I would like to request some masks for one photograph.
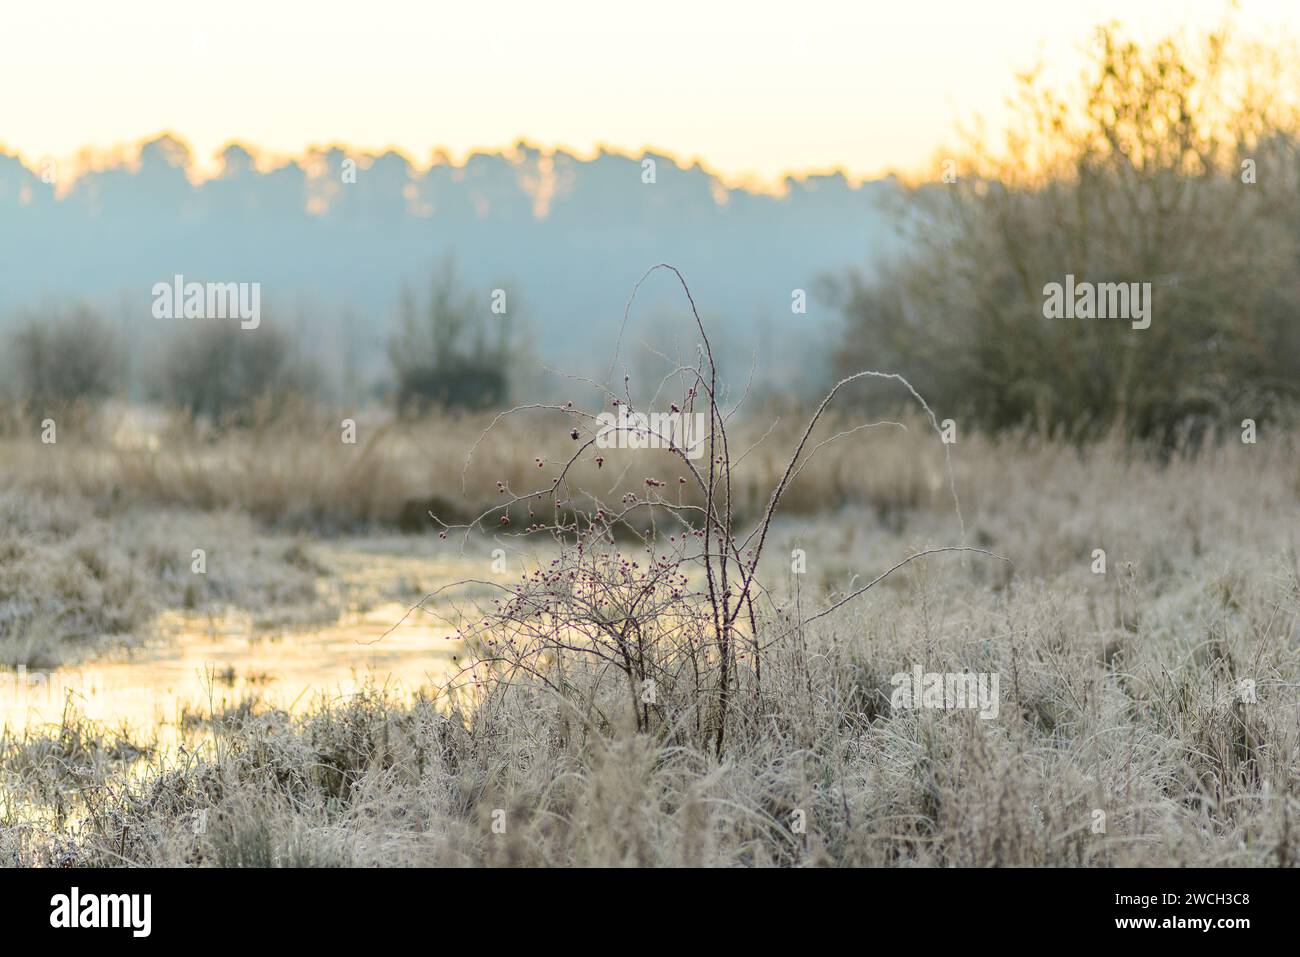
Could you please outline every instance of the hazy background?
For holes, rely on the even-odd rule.
[[[503,288],[517,346],[569,371],[593,373],[609,359],[628,295],[639,276],[657,261],[673,262],[689,277],[701,308],[715,320],[721,349],[747,366],[752,350],[763,352],[763,376],[782,381],[799,367],[770,364],[827,327],[826,313],[791,314],[792,289],[810,289],[821,271],[847,269],[884,252],[895,238],[884,199],[898,194],[889,181],[852,186],[839,174],[790,179],[782,196],[727,188],[707,170],[655,154],[655,183],[642,183],[642,158],[605,153],[590,160],[529,147],[473,155],[464,163],[418,169],[397,152],[375,156],[333,148],[260,172],[246,147],[228,146],[212,179],[190,182],[192,155],[183,142],[165,136],[143,143],[135,161],[81,174],[62,195],[14,156],[0,156],[0,317],[71,298],[90,300],[145,348],[178,323],[151,317],[152,285],[179,272],[191,281],[261,282],[264,311],[292,324],[303,349],[316,356],[335,387],[346,365],[364,380],[381,374],[384,350],[403,290],[425,296],[433,275],[451,256],[473,318],[494,333],[504,320],[490,311],[492,289]],[[681,317],[684,303],[660,277],[647,287],[643,310]],[[671,336],[638,326],[633,331],[668,346]],[[355,184],[343,182],[343,164],[350,156],[357,164]]]
[[[726,379],[763,397],[809,401],[838,373],[869,366],[909,372],[950,411],[989,426],[1121,421],[1138,434],[1266,410],[1290,377],[1297,244],[1294,86],[1281,73],[1294,59],[1295,6],[1283,3],[1044,4],[1008,1],[971,8],[949,2],[908,9],[811,3],[792,14],[769,4],[616,10],[579,2],[553,10],[287,4],[208,11],[144,3],[123,14],[75,3],[54,20],[31,7],[11,11],[0,49],[0,83],[19,90],[0,117],[0,332],[17,401],[115,397],[163,402],[218,416],[239,398],[197,394],[229,380],[240,394],[300,392],[350,408],[439,390],[452,405],[490,407],[516,397],[554,397],[572,387],[547,370],[604,376],[633,284],[655,262],[674,263],[690,282]],[[1157,285],[1162,295],[1155,331],[1134,338],[1106,328],[1043,323],[1040,289],[1068,274]],[[639,383],[650,384],[695,331],[674,278],[660,272],[643,289],[622,355]],[[221,339],[233,322],[153,318],[152,287],[180,273],[187,281],[260,284],[264,327]],[[1045,94],[1064,96],[1064,126],[1040,111]],[[1239,180],[1245,160],[1261,165],[1257,183]],[[1113,15],[1124,18],[1122,31],[1094,32]],[[505,292],[505,315],[491,312],[495,289]]]

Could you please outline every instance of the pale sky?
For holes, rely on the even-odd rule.
[[[1144,37],[1217,24],[1227,8],[1226,0],[789,0],[616,2],[612,0],[430,2],[306,0],[71,0],[55,4],[6,0],[0,39],[0,145],[32,162],[135,142],[167,129],[187,140],[202,163],[232,139],[281,155],[334,141],[371,150],[395,145],[422,166],[440,148],[457,160],[475,149],[501,149],[521,140],[589,155],[600,144],[631,154],[648,147],[702,163],[729,181],[774,182],[785,173],[843,169],[855,177],[921,169],[979,113],[996,125],[1016,72],[1041,62],[1065,81],[1078,75],[1081,46],[1095,24],[1116,18]],[[1300,34],[1300,1],[1241,0],[1237,23],[1251,37]]]

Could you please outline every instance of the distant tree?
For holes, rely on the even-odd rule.
[[[1190,427],[1254,416],[1300,389],[1300,201],[1296,116],[1287,110],[1285,69],[1258,49],[1242,52],[1216,33],[1197,45],[1168,39],[1145,47],[1123,39],[1110,26],[1098,32],[1083,93],[1077,101],[1060,98],[1033,76],[1025,77],[1019,115],[1004,151],[976,141],[961,161],[956,182],[926,184],[912,194],[913,252],[872,278],[855,274],[830,286],[848,322],[837,365],[846,370],[867,366],[902,371],[946,414],[963,414],[991,429],[1028,425],[1082,438],[1118,426],[1129,434],[1171,440]],[[1094,283],[1152,283],[1151,327],[1138,331],[1122,320],[1044,318],[1045,287],[1068,276]]]
[[[218,421],[241,423],[247,420],[254,404],[261,400],[282,402],[292,396],[312,392],[312,371],[294,356],[289,338],[272,324],[264,320],[256,330],[244,330],[236,323],[201,321],[178,329],[164,350],[155,393],[159,399],[183,407],[192,414]]]
[[[398,381],[393,392],[399,410],[416,413],[435,405],[453,408],[479,409],[501,404],[508,392],[508,314],[491,314],[486,303],[476,303],[458,284],[452,259],[445,259],[434,276],[429,302],[423,312],[409,290],[402,290],[397,327],[389,343],[388,355]],[[488,335],[492,324],[496,324],[495,335]]]
[[[9,335],[9,365],[21,399],[36,403],[98,402],[112,395],[122,384],[126,367],[125,352],[117,330],[88,307],[77,306],[63,312],[29,319]]]

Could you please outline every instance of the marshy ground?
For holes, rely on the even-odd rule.
[[[637,724],[615,682],[575,669],[566,695],[521,679],[448,694],[439,687],[454,615],[440,599],[417,612],[404,660],[401,629],[369,646],[383,622],[453,577],[511,580],[550,553],[513,536],[440,539],[422,507],[430,501],[467,511],[492,505],[497,478],[523,484],[546,449],[514,433],[484,451],[460,492],[464,451],[482,423],[432,422],[389,430],[352,450],[322,440],[246,432],[172,454],[62,439],[54,451],[23,439],[7,441],[0,509],[0,664],[51,675],[139,665],[141,677],[177,647],[176,623],[216,622],[222,641],[308,647],[319,657],[319,680],[306,696],[280,694],[306,675],[266,659],[213,656],[207,696],[147,722],[94,709],[94,690],[36,721],[10,718],[0,740],[0,862],[36,866],[223,865],[1294,865],[1300,858],[1300,463],[1293,435],[1222,443],[1168,455],[1105,441],[1080,449],[1029,437],[961,437],[952,454],[968,540],[1014,563],[943,554],[914,562],[843,610],[792,631],[791,610],[816,611],[918,549],[957,542],[959,531],[933,436],[876,431],[831,448],[799,479],[765,560],[765,580],[783,611],[768,610],[759,626],[783,636],[766,651],[760,683],[739,680],[724,750]],[[892,709],[891,676],[919,665],[929,671],[998,673],[1001,703],[994,721],[964,711]],[[758,448],[749,461],[755,503],[782,461]],[[638,484],[612,462],[582,481]],[[192,549],[205,548],[207,573],[192,572]],[[806,572],[792,573],[794,551],[803,550]]]

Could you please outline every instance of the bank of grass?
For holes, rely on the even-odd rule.
[[[186,416],[136,407],[111,406],[69,413],[54,445],[41,442],[40,410],[11,409],[0,418],[0,487],[32,492],[51,499],[69,495],[103,507],[131,505],[246,514],[264,528],[324,535],[385,530],[424,533],[438,530],[428,513],[455,524],[502,505],[496,482],[518,489],[534,487],[574,453],[569,416],[502,419],[485,437],[492,415],[435,414],[402,420],[386,412],[356,413],[355,445],[343,441],[342,417],[294,404],[255,417],[243,427],[215,430]],[[813,514],[846,505],[869,505],[884,512],[942,503],[946,492],[943,456],[927,421],[909,414],[905,429],[876,430],[823,448],[782,500],[785,514]],[[785,466],[787,453],[807,419],[807,409],[758,414],[732,426],[738,446],[755,446],[737,475],[736,507],[742,515],[757,516]],[[686,470],[669,450],[607,449],[599,467],[589,455],[567,473],[572,486],[615,501],[628,491],[642,491],[648,474],[671,481]],[[816,436],[818,440],[858,424],[827,416]],[[994,451],[989,443],[975,437],[973,456]]]
[[[161,610],[218,611],[234,608],[253,611],[269,624],[333,620],[338,612],[336,597],[320,585],[330,572],[313,561],[300,536],[264,534],[247,515],[227,510],[204,512],[172,507],[152,509],[67,492],[12,489],[0,490],[0,668],[47,669],[110,650],[142,644],[152,638],[151,622]]]
[[[69,714],[61,727],[5,735],[0,750],[6,809],[0,820],[0,860],[18,865],[829,865],[1294,866],[1300,859],[1300,727],[1300,561],[1300,468],[1293,446],[1274,435],[1255,446],[1230,443],[1163,462],[1116,444],[1078,450],[1043,442],[992,443],[966,436],[955,462],[969,536],[1013,560],[1015,568],[943,555],[917,561],[855,604],[784,636],[764,657],[761,689],[746,672],[738,683],[723,755],[656,730],[638,732],[623,689],[594,671],[572,670],[564,697],[521,675],[445,698],[432,688],[414,702],[375,690],[294,716],[252,705],[194,724],[190,751],[176,758]],[[953,514],[917,460],[916,501],[883,509],[864,502],[814,517],[796,514],[779,527],[767,579],[806,615],[915,549],[953,538]],[[987,671],[1000,676],[1000,708],[994,721],[965,712],[894,710],[891,677],[917,664],[929,671]],[[788,558],[795,547],[807,552],[807,574],[790,575]],[[1106,550],[1106,574],[1091,571],[1096,548]]]

